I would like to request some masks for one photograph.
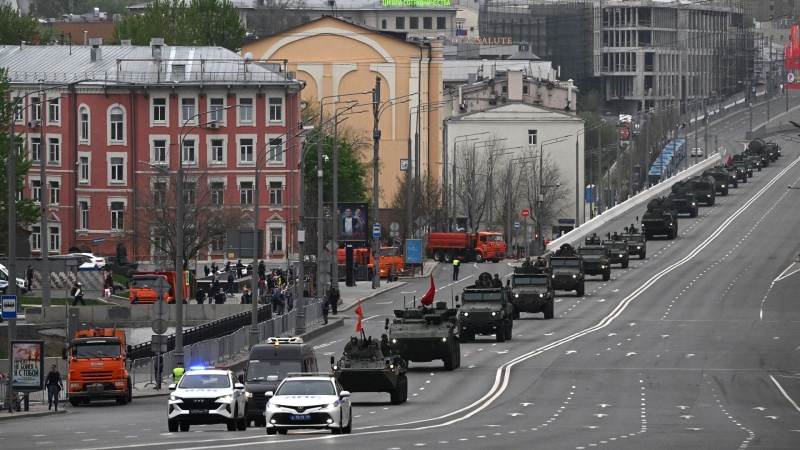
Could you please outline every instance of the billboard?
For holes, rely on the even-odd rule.
[[[338,203],[338,210],[336,216],[340,222],[339,226],[340,232],[339,241],[353,241],[366,242],[368,236],[371,232],[371,224],[368,217],[368,203]]]
[[[42,390],[44,387],[44,342],[39,340],[11,340],[12,356],[11,381],[13,390]]]
[[[405,241],[406,245],[406,263],[413,264],[421,264],[423,261],[423,251],[422,240],[416,239],[409,239]]]
[[[798,25],[791,25],[790,32],[790,39],[785,48],[785,69],[800,69],[800,33],[798,30]]]

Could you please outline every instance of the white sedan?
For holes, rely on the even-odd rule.
[[[79,270],[85,271],[88,270],[104,270],[106,262],[105,258],[97,256],[91,253],[72,253],[66,256],[74,257],[79,256],[85,258],[79,268]]]
[[[703,150],[700,148],[693,148],[690,153],[690,156],[695,157],[699,157],[704,155]]]
[[[334,377],[330,376],[307,376],[290,374],[278,387],[274,394],[270,391],[266,393],[268,400],[265,413],[266,425],[266,434],[271,435],[278,433],[285,434],[291,429],[330,429],[333,434],[349,434],[352,429],[352,410],[348,391],[342,389]]]

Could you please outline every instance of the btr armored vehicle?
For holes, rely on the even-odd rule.
[[[733,159],[728,167],[730,170],[735,171],[735,178],[743,183],[747,183],[747,179],[752,176],[752,168],[749,167],[749,162],[740,159],[740,160]]]
[[[551,279],[555,290],[569,291],[575,290],[578,297],[582,297],[585,292],[585,282],[583,261],[581,257],[570,244],[564,244],[550,256],[548,260],[548,266],[552,271]]]
[[[478,278],[474,286],[467,286],[462,293],[462,304],[460,308],[458,317],[459,325],[459,340],[464,343],[474,340],[476,335],[495,335],[497,343],[512,339],[513,317],[513,305],[510,301],[510,289],[502,286],[493,286],[491,274],[484,272]]]
[[[344,390],[351,392],[385,392],[390,394],[390,400],[393,405],[404,403],[407,399],[407,391],[408,387],[406,375],[407,369],[405,361],[397,354],[384,355],[381,350],[378,341],[367,338],[362,330],[361,339],[352,345],[348,344],[342,358],[337,363],[332,355],[331,359],[332,371],[336,379]]]
[[[610,280],[611,270],[611,263],[609,255],[609,249],[602,245],[589,245],[580,247],[578,251],[583,260],[584,273],[588,276],[602,275],[603,282]]]
[[[528,266],[515,269],[511,279],[511,295],[510,299],[513,305],[513,319],[520,319],[520,312],[533,313],[543,312],[545,319],[552,319],[554,315],[554,302],[555,292],[552,283],[552,271],[545,267]]]
[[[460,366],[460,345],[456,337],[457,315],[457,309],[448,309],[446,302],[437,302],[429,307],[423,306],[394,311],[395,317],[388,326],[387,330],[392,350],[398,353],[407,362],[428,362],[441,359],[446,370],[451,371]]]
[[[678,216],[677,212],[672,206],[671,200],[666,197],[658,197],[648,202],[647,210],[642,217],[641,229],[648,240],[657,235],[665,235],[669,239],[674,239],[678,234]]]

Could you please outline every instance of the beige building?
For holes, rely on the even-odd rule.
[[[418,149],[412,157],[414,172],[423,174],[430,170],[438,179],[442,132],[442,110],[424,106],[442,101],[442,53],[441,40],[408,42],[373,28],[366,27],[331,17],[325,17],[245,45],[241,54],[251,53],[256,60],[287,61],[289,71],[296,71],[298,79],[307,83],[302,95],[304,100],[324,101],[326,114],[335,108],[329,104],[338,98],[342,101],[357,99],[361,106],[355,109],[369,112],[350,115],[346,124],[362,134],[365,140],[372,140],[373,120],[370,95],[346,95],[372,90],[378,77],[381,81],[381,102],[386,105],[380,117],[380,168],[381,207],[389,206],[397,187],[396,179],[402,174],[400,161],[408,158],[410,141],[419,133]],[[371,149],[364,153],[364,159],[371,161],[373,157]]]

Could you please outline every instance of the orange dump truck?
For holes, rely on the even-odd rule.
[[[380,277],[384,278],[389,276],[389,273],[393,271],[396,272],[403,270],[404,265],[403,258],[398,247],[382,247],[380,259]],[[374,259],[371,248],[355,248],[353,254],[355,262],[361,266],[365,266],[371,269],[374,265]],[[337,253],[339,265],[346,265],[346,249],[339,249]]]
[[[63,350],[62,358],[69,361],[67,397],[71,405],[76,406],[88,403],[93,400],[102,400],[115,399],[118,403],[123,405],[129,403],[132,399],[132,385],[131,378],[126,368],[126,353],[127,349],[124,331],[115,329],[102,329],[78,330],[68,347]]]
[[[129,298],[132,301],[135,295],[138,299],[139,304],[152,304],[156,302],[158,298],[158,293],[152,288],[158,279],[163,277],[170,285],[169,291],[164,294],[164,299],[167,303],[171,304],[175,302],[175,295],[176,275],[174,271],[156,271],[152,272],[136,272],[131,281],[131,286]],[[189,271],[185,271],[184,276],[183,295],[184,303],[194,297],[196,283],[193,276]]]
[[[451,262],[455,258],[468,261],[482,262],[488,260],[497,263],[506,257],[507,248],[501,233],[493,232],[463,233],[442,233],[434,232],[428,234],[427,255],[437,261]]]

